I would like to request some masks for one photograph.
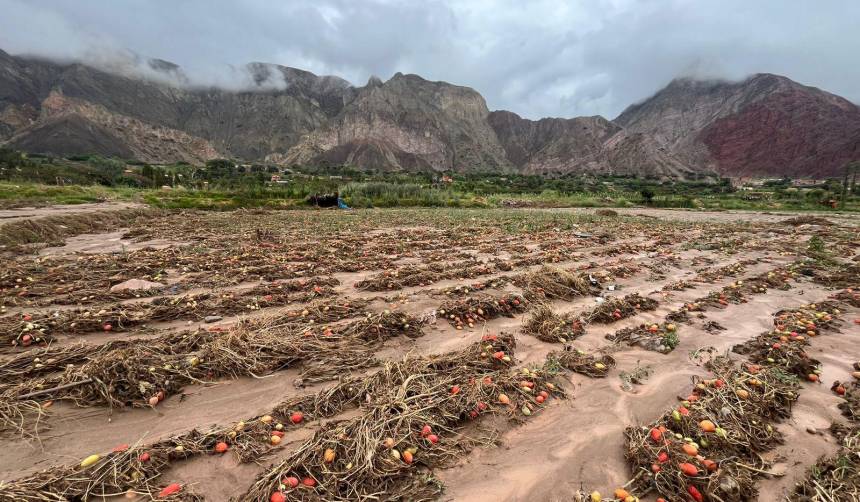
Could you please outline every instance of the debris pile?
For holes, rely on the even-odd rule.
[[[635,492],[642,494],[651,491],[668,500],[743,500],[755,497],[756,489],[752,479],[769,467],[760,455],[782,442],[782,436],[774,426],[774,422],[789,416],[792,403],[797,399],[798,379],[775,367],[760,370],[719,357],[708,363],[714,378],[703,380],[694,377],[695,388],[676,408],[668,412],[647,427],[631,427],[625,430],[626,456],[636,473]]]
[[[561,316],[555,313],[547,303],[542,303],[533,308],[529,316],[524,320],[523,327],[523,332],[530,334],[545,342],[554,343],[565,343],[577,339],[585,334],[585,330],[582,321],[569,315]]]
[[[475,324],[499,317],[514,317],[515,313],[523,312],[527,307],[527,300],[518,294],[506,294],[498,298],[488,295],[472,296],[443,303],[437,311],[439,315],[447,320],[459,330],[466,326],[472,328]]]
[[[586,314],[583,318],[587,323],[599,323],[608,324],[629,317],[633,316],[642,311],[651,311],[656,309],[658,305],[657,301],[653,299],[644,297],[637,293],[633,293],[620,298],[610,298],[596,306],[590,313]]]
[[[626,343],[632,346],[639,346],[645,349],[662,353],[669,353],[678,345],[679,341],[677,330],[677,326],[673,323],[650,323],[622,329],[612,334],[607,334],[605,338],[615,343]]]

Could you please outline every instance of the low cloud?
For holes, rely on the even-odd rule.
[[[289,2],[188,0],[180,2],[121,0],[107,2],[0,0],[0,48],[12,53],[86,62],[113,71],[139,74],[179,84],[244,89],[260,85],[276,90],[288,84],[277,71],[263,80],[246,66],[251,62],[273,63],[339,76],[362,86],[372,74],[386,78],[399,71],[473,87],[484,95],[492,109],[507,109],[528,117],[594,115],[615,116],[628,105],[645,98],[678,76],[736,79],[758,72],[773,72],[860,101],[860,67],[852,63],[860,49],[855,23],[860,17],[860,2],[814,2],[783,0],[701,2],[690,0],[582,0],[577,2],[492,0],[414,2],[407,0],[294,0]],[[181,71],[152,67],[150,57],[178,64]]]

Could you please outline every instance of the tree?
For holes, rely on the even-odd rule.
[[[232,177],[236,174],[234,161],[226,159],[213,159],[206,162],[206,178],[211,180],[221,178]]]
[[[640,189],[640,194],[647,205],[651,204],[655,195],[653,191],[648,187],[647,187]]]

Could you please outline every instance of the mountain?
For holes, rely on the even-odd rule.
[[[60,154],[96,153],[131,157],[150,162],[186,161],[197,163],[216,157],[231,156],[248,159],[260,159],[273,151],[286,150],[296,144],[301,136],[315,130],[335,115],[354,97],[355,89],[345,80],[335,77],[320,77],[302,70],[259,63],[250,64],[246,69],[250,88],[242,91],[192,88],[162,81],[112,73],[76,63],[62,64],[47,61],[12,57],[0,51],[0,141],[27,150]],[[175,74],[178,70],[161,62],[150,67]]]
[[[272,64],[252,63],[238,70],[240,82],[229,89],[192,87],[180,67],[167,61],[133,59],[131,67],[101,69],[81,64],[12,56],[0,50],[0,143],[28,151],[66,155],[96,153],[157,163],[179,161],[198,163],[219,157],[308,165],[346,165],[387,170],[523,172],[536,174],[607,173],[668,178],[691,178],[716,172],[733,176],[835,176],[845,162],[859,158],[860,114],[856,105],[836,96],[774,75],[756,75],[742,82],[676,80],[650,98],[629,108],[613,121],[600,117],[525,119],[506,111],[490,111],[481,95],[473,89],[398,73],[386,82],[374,77],[358,88],[342,79]]]
[[[508,158],[520,171],[530,173],[589,173],[612,174],[630,173],[645,176],[678,178],[689,177],[694,172],[668,153],[661,151],[660,147],[645,135],[628,132],[617,124],[599,116],[568,119],[546,118],[535,121],[524,119],[514,113],[505,111],[494,111],[489,115],[488,120],[505,149]]]
[[[804,86],[784,77],[770,74],[758,74],[739,82],[708,80],[677,79],[646,101],[630,106],[616,118],[615,122],[629,131],[650,136],[687,165],[711,169],[728,176],[781,176],[822,178],[841,175],[844,164],[860,158],[860,108],[847,100],[813,87]]]
[[[311,164],[322,162],[440,171],[450,169],[461,171],[478,168],[499,171],[509,170],[511,165],[487,120],[489,112],[482,96],[472,89],[441,82],[431,82],[417,76],[398,73],[385,83],[373,78],[365,87],[358,89],[354,99],[322,127],[305,136],[284,158],[288,163]]]

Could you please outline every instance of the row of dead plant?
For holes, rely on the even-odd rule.
[[[154,406],[167,397],[180,391],[189,384],[210,382],[216,379],[263,375],[301,364],[303,382],[326,380],[359,368],[365,368],[378,364],[374,354],[383,341],[399,335],[420,337],[423,320],[401,313],[385,312],[371,315],[344,325],[310,329],[305,326],[286,325],[277,328],[257,329],[246,323],[241,323],[226,332],[213,333],[201,330],[187,335],[191,341],[185,341],[187,351],[175,352],[172,336],[145,342],[125,344],[91,356],[82,364],[67,367],[62,373],[26,381],[5,388],[0,396],[0,422],[6,430],[36,432],[44,411],[41,401],[45,399],[70,401],[79,406],[139,407]]]
[[[702,380],[695,376],[693,392],[679,405],[646,427],[630,427],[625,430],[626,456],[635,474],[634,491],[640,495],[653,491],[659,496],[672,501],[701,500],[748,500],[756,497],[754,479],[769,466],[761,456],[782,441],[782,436],[774,426],[775,422],[789,416],[792,403],[797,399],[798,379],[778,368],[759,369],[734,362],[721,356],[709,363],[713,378]]]
[[[763,366],[776,367],[805,379],[817,381],[817,369],[820,363],[806,354],[805,346],[809,344],[809,340],[828,330],[838,329],[838,317],[841,312],[835,301],[826,301],[777,312],[774,320],[775,328],[741,344],[734,346],[732,351],[746,356],[752,363]]]
[[[567,345],[564,350],[552,352],[546,357],[549,365],[557,365],[567,370],[594,378],[602,378],[607,376],[609,371],[616,366],[616,362],[612,356],[605,354],[599,357]]]
[[[441,485],[428,475],[428,470],[450,464],[476,445],[492,442],[491,438],[473,435],[466,425],[484,413],[502,413],[519,419],[539,411],[543,402],[560,391],[549,380],[553,374],[545,369],[509,370],[513,338],[489,336],[472,348],[475,357],[493,362],[494,366],[467,367],[461,361],[441,372],[417,372],[410,368],[401,369],[406,372],[395,379],[404,382],[398,386],[387,386],[376,393],[374,402],[363,408],[363,413],[356,418],[324,427],[287,459],[268,469],[239,500],[266,500],[280,497],[322,501],[367,500],[383,494],[390,500],[425,500],[439,496]],[[293,479],[301,481],[305,489],[293,489]]]
[[[426,286],[442,280],[458,278],[473,278],[498,272],[511,270],[511,265],[503,261],[496,260],[485,263],[473,258],[460,262],[452,262],[427,266],[408,265],[399,269],[385,271],[356,283],[355,287],[362,290],[373,291],[385,291],[401,289],[405,287],[420,286]]]
[[[689,322],[691,311],[700,313],[712,308],[724,308],[731,304],[746,303],[748,294],[763,294],[767,292],[767,285],[776,285],[781,288],[790,287],[790,281],[796,276],[789,270],[791,266],[785,266],[741,280],[735,281],[719,290],[710,292],[702,297],[685,303],[682,307],[667,314],[662,322],[643,323],[639,325],[622,329],[606,335],[606,339],[613,342],[639,346],[647,350],[665,353],[671,352],[680,342],[678,334],[678,323]],[[719,330],[718,326],[711,324],[708,329]],[[615,316],[614,312],[610,315]]]
[[[806,477],[796,484],[788,499],[793,502],[820,501],[851,501],[860,500],[860,429],[857,425],[845,426],[834,424],[830,430],[838,437],[840,446],[835,455],[820,458],[808,471]]]
[[[782,436],[774,426],[776,422],[790,416],[791,406],[797,399],[800,382],[797,373],[802,373],[805,379],[818,382],[818,368],[809,369],[797,361],[809,361],[802,348],[808,341],[807,336],[816,336],[821,330],[834,327],[840,312],[833,303],[807,305],[794,309],[777,312],[774,317],[774,328],[767,336],[773,350],[793,349],[777,354],[763,354],[749,362],[737,363],[724,356],[719,356],[706,363],[713,376],[707,379],[693,378],[694,389],[679,405],[646,427],[631,427],[626,430],[627,458],[635,471],[634,484],[636,491],[642,494],[653,491],[667,500],[745,500],[754,498],[757,492],[754,480],[770,466],[761,456],[782,441]],[[748,343],[750,347],[762,347],[763,335]],[[806,336],[790,330],[803,327]],[[758,354],[759,350],[750,350],[748,354]]]
[[[288,429],[311,420],[334,416],[347,408],[361,406],[362,417],[336,429],[353,432],[354,444],[332,443],[341,435],[324,428],[302,450],[305,454],[301,464],[290,462],[292,476],[302,480],[306,491],[314,485],[312,493],[332,496],[329,486],[345,477],[344,488],[362,490],[349,484],[362,484],[359,472],[368,468],[361,463],[381,461],[389,469],[380,475],[396,477],[409,474],[405,468],[451,458],[452,453],[480,441],[461,435],[457,424],[477,418],[482,414],[504,412],[524,417],[525,407],[514,414],[510,397],[537,411],[548,395],[560,393],[539,370],[509,371],[514,348],[513,336],[488,336],[460,351],[436,356],[408,357],[398,363],[387,363],[382,369],[367,377],[349,377],[332,387],[313,395],[296,397],[278,405],[270,414],[205,431],[195,430],[147,445],[121,446],[97,459],[92,465],[55,467],[0,487],[0,493],[22,500],[62,500],[129,491],[157,498],[164,485],[160,477],[173,462],[199,455],[233,452],[242,462],[260,459]],[[269,489],[279,493],[293,489],[286,474],[278,477]],[[388,466],[396,450],[404,469]],[[381,459],[366,458],[364,453],[378,451]],[[431,413],[427,408],[432,405],[442,406]],[[356,471],[349,476],[343,476],[348,469]]]
[[[524,320],[522,330],[526,333],[534,336],[542,341],[550,343],[564,343],[577,339],[585,334],[584,325],[579,318],[570,314],[560,315],[555,313],[550,305],[546,303],[540,303],[532,309],[529,316]]]
[[[643,311],[652,311],[656,309],[658,305],[658,301],[651,298],[644,297],[637,293],[632,293],[619,298],[619,297],[608,298],[583,316],[583,320],[587,323],[595,323],[608,324],[629,317],[634,316]]]
[[[0,249],[9,250],[14,250],[29,244],[46,243],[50,245],[62,245],[64,239],[78,234],[101,232],[118,228],[131,224],[138,219],[143,218],[148,219],[160,213],[156,209],[125,209],[112,211],[101,211],[97,213],[83,213],[42,217],[23,220],[5,224],[0,227]]]
[[[66,345],[55,345],[31,350],[0,361],[0,388],[67,369],[71,365],[78,365],[97,355],[137,344],[145,345],[151,341],[158,346],[168,345],[177,353],[185,354],[197,350],[198,342],[209,338],[198,336],[189,336],[188,332],[165,334],[154,340],[114,340],[98,345],[82,342]],[[324,299],[320,299],[300,308],[290,310],[280,314],[245,319],[241,320],[249,330],[286,329],[300,329],[320,323],[331,323],[367,314],[366,309],[368,302],[362,299],[353,299],[349,301]],[[208,328],[207,332],[218,334],[225,330],[221,325]]]
[[[853,381],[844,384],[838,380],[834,381],[831,387],[832,391],[844,399],[837,405],[850,423],[833,423],[829,429],[839,442],[839,450],[833,455],[820,457],[808,470],[805,478],[798,482],[788,499],[794,502],[811,500],[832,501],[860,500],[860,426],[860,386],[857,379],[860,375],[860,362],[854,362]],[[831,297],[833,301],[841,302],[854,307],[860,306],[855,288],[849,288],[838,292]]]
[[[512,317],[516,314],[525,311],[528,306],[527,300],[521,295],[514,293],[507,293],[497,297],[490,295],[475,295],[444,302],[437,310],[438,315],[460,330],[466,326],[471,328],[476,324],[500,317]]]
[[[333,287],[339,283],[335,278],[319,278],[312,282],[301,280],[287,282],[282,284],[258,286],[246,291],[218,293],[205,293],[172,297],[160,297],[146,303],[119,303],[102,307],[81,308],[22,314],[0,318],[0,339],[5,340],[9,347],[28,347],[32,345],[44,345],[54,340],[55,333],[72,334],[82,334],[100,331],[111,331],[122,332],[145,324],[178,320],[202,320],[211,315],[224,316],[253,312],[264,308],[285,306],[294,303],[306,303],[324,297],[335,296]]]
[[[569,301],[582,296],[599,294],[601,290],[599,281],[591,275],[583,272],[577,273],[554,267],[545,266],[535,271],[521,274],[514,278],[514,284],[521,288],[526,299],[533,301],[560,300]]]

